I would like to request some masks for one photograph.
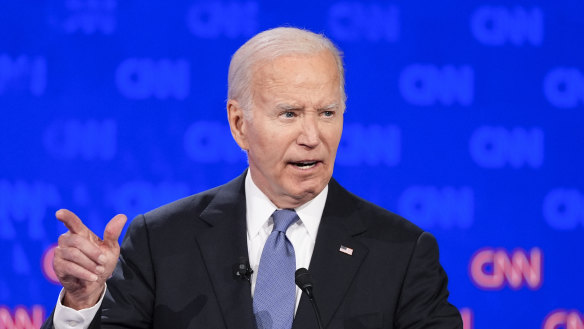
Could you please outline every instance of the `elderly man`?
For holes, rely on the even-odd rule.
[[[123,215],[116,216],[106,225],[103,241],[86,228],[78,217],[66,210],[59,210],[56,215],[70,230],[60,238],[55,254],[54,269],[64,287],[55,311],[44,327],[69,328],[77,327],[188,328],[260,328],[264,329],[319,328],[309,300],[294,284],[294,271],[299,268],[309,268],[322,324],[326,328],[462,328],[459,312],[448,302],[447,277],[439,263],[437,243],[433,237],[406,220],[349,193],[332,178],[335,157],[342,133],[345,102],[343,65],[339,52],[325,36],[294,28],[277,28],[255,35],[234,54],[230,66],[227,111],[232,134],[239,146],[248,153],[249,169],[227,184],[174,202],[135,218],[129,228],[120,251],[117,241],[126,219]],[[235,270],[243,280],[233,275],[233,265],[241,264],[243,271]]]

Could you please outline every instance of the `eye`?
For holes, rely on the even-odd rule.
[[[330,117],[334,116],[335,112],[334,111],[330,111],[330,110],[328,111],[323,111],[322,115],[326,117]]]
[[[290,111],[286,111],[281,114],[284,118],[293,118],[297,115],[294,112]]]

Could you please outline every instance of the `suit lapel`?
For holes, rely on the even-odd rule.
[[[200,230],[196,237],[211,281],[219,304],[226,329],[251,329],[255,327],[254,323],[250,284],[247,281],[233,279],[232,266],[237,263],[239,257],[247,257],[246,226],[246,212],[244,183],[245,173],[222,187],[208,205],[201,213],[200,218],[210,226],[206,229]]]
[[[329,190],[314,249],[309,269],[314,281],[314,294],[320,311],[323,324],[326,327],[343,300],[361,264],[367,255],[368,249],[356,239],[356,236],[365,231],[366,228],[362,220],[357,214],[358,202],[332,178],[328,188]],[[316,320],[309,300],[303,295],[295,318],[293,328],[296,329],[317,328]],[[341,246],[352,248],[352,256],[345,252],[351,253],[351,250],[340,251]]]

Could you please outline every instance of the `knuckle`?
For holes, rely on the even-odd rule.
[[[57,257],[56,256],[53,260],[52,264],[53,268],[55,270],[56,274],[58,272],[56,271],[61,269],[62,259]]]
[[[70,257],[70,249],[72,248],[63,248],[59,250],[59,255],[61,259],[69,259]],[[57,255],[57,251],[56,250],[55,255]]]
[[[66,242],[69,236],[69,232],[65,233],[64,233],[59,236],[58,241],[58,245],[64,245]]]
[[[80,241],[80,237],[76,234],[71,234],[68,240],[69,241],[71,245],[79,245]]]
[[[78,262],[80,258],[81,254],[79,250],[75,248],[67,248],[62,250],[62,258],[65,260],[74,262]]]
[[[68,259],[75,260],[80,260],[78,259],[82,257],[80,250],[76,248],[69,248],[67,251],[68,255]]]
[[[68,269],[67,262],[61,261],[55,261],[53,264],[53,269],[58,278],[63,278],[67,276],[69,268]]]
[[[57,259],[59,259],[63,257],[63,248],[59,246],[56,249],[55,247],[54,253],[55,251],[54,256],[54,260]]]

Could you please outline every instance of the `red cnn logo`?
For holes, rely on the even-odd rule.
[[[42,257],[41,262],[41,269],[46,279],[50,282],[54,284],[60,284],[57,276],[53,268],[53,262],[55,251],[57,244],[53,244],[46,249]]]
[[[552,312],[546,317],[542,326],[542,329],[584,329],[584,320],[582,315],[577,311],[573,310],[569,311],[560,309]]]
[[[472,257],[469,270],[471,278],[475,285],[486,290],[501,290],[506,284],[514,290],[518,290],[524,285],[532,290],[536,290],[541,287],[543,274],[542,265],[542,251],[538,248],[532,248],[528,254],[525,250],[517,249],[510,253],[503,249],[488,248],[484,248],[475,253]]]
[[[472,309],[468,308],[463,308],[459,310],[462,318],[463,324],[463,329],[473,329],[474,327],[474,315]]]
[[[5,329],[35,329],[40,328],[43,323],[44,319],[45,310],[43,306],[37,305],[32,305],[32,311],[28,312],[26,308],[19,306],[14,309],[13,315],[6,306],[0,306],[0,328]]]

